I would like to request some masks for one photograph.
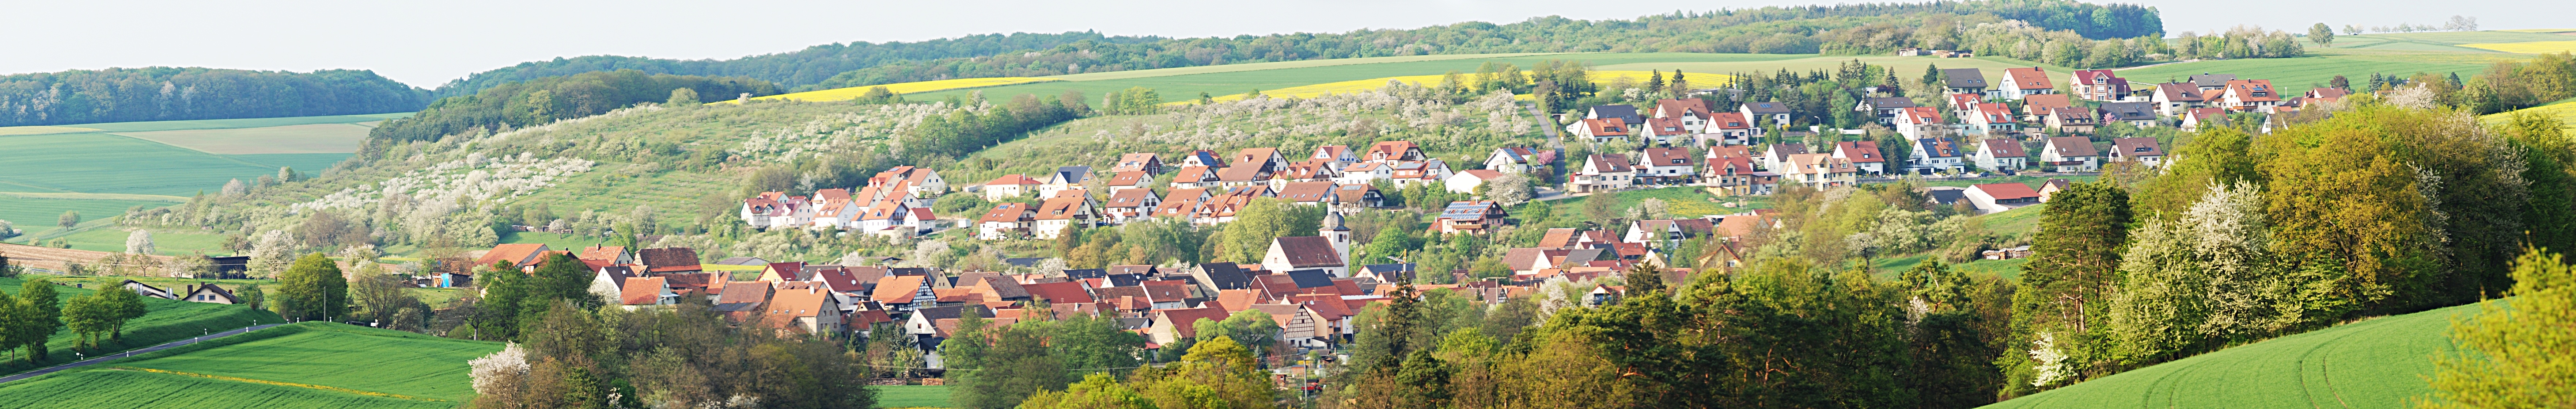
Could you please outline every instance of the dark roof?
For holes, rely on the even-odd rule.
[[[1328,271],[1317,269],[1289,271],[1285,274],[1300,288],[1311,288],[1332,286],[1332,277]]]
[[[654,270],[665,271],[665,267],[689,266],[693,269],[700,264],[699,258],[694,249],[685,247],[670,247],[668,248],[658,248],[644,249],[637,252],[639,258],[643,264]]]
[[[2230,81],[2236,80],[2237,76],[2233,74],[2209,74],[2205,73],[2200,75],[2190,75],[2187,80],[2196,86],[2205,87],[2223,87]]]
[[[1108,276],[1107,269],[1069,269],[1061,270],[1069,277],[1078,279],[1091,278],[1102,278]]]
[[[1745,110],[1757,115],[1770,114],[1782,114],[1793,113],[1785,104],[1777,102],[1748,102],[1744,104]]]
[[[2100,109],[2104,119],[2117,120],[2142,120],[2153,119],[2157,117],[2154,111],[2153,103],[2147,102],[2107,102],[2101,104]]]
[[[1620,118],[1632,123],[1640,122],[1642,117],[1637,112],[1635,107],[1630,105],[1598,105],[1590,108],[1589,112],[1593,118]]]
[[[1078,183],[1085,182],[1090,175],[1091,166],[1065,166],[1059,168],[1057,172],[1062,178],[1071,183]]]
[[[719,294],[716,301],[723,304],[748,304],[755,305],[765,302],[773,289],[769,286],[756,283],[737,285],[729,285]]]
[[[994,318],[994,310],[982,305],[960,305],[958,306],[948,306],[917,309],[916,314],[921,314],[923,318],[933,321],[943,319],[961,319],[963,308],[973,307],[981,318]]]
[[[1049,303],[1059,304],[1076,303],[1088,303],[1094,301],[1093,297],[1084,289],[1081,283],[1075,282],[1057,282],[1053,283],[1029,284],[1023,286],[1026,291],[1034,297],[1042,299]]]
[[[208,283],[198,287],[198,291],[205,291],[212,292],[228,300],[232,300],[238,302],[238,298],[232,292],[221,287],[217,284]],[[186,296],[186,293],[181,296]]]
[[[993,276],[984,278],[985,282],[994,289],[995,293],[1004,299],[1028,298],[1030,294],[1019,282],[1007,277]]]
[[[1046,258],[1038,257],[1033,257],[1029,258],[1005,258],[1003,261],[1014,266],[1021,267],[1033,267]]]
[[[1941,69],[1945,79],[1945,86],[1951,88],[1981,88],[1989,86],[1978,68],[1959,68],[1955,69]]]
[[[1290,266],[1295,268],[1343,266],[1342,257],[1327,238],[1320,236],[1302,236],[1298,237],[1278,237],[1273,244],[1279,248]]]
[[[1220,290],[1231,289],[1247,289],[1251,281],[1244,270],[1237,263],[1227,262],[1213,262],[1198,265],[1199,272],[1210,282],[1205,284]]]
[[[925,267],[898,267],[894,268],[889,268],[887,272],[887,276],[923,276],[929,274],[929,269]]]
[[[1863,100],[1874,109],[1888,109],[1914,107],[1918,107],[1910,98],[1902,97],[1871,97]]]
[[[1946,205],[1955,203],[1964,197],[1965,189],[1932,189],[1925,192],[1932,202]]]

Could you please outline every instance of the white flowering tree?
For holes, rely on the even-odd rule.
[[[156,253],[155,247],[152,236],[148,230],[138,229],[131,232],[126,241],[126,252],[130,254],[147,255]]]

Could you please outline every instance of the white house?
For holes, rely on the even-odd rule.
[[[1968,188],[1964,194],[1964,198],[1971,201],[1981,214],[1988,214],[2007,210],[2040,202],[2040,194],[2024,183],[1994,183],[1974,185]]]
[[[1938,172],[1960,173],[1964,171],[1966,154],[1956,141],[1946,138],[1915,139],[1915,146],[1907,170],[1921,173]]]
[[[1636,177],[1634,168],[1624,154],[1595,154],[1587,158],[1585,164],[1573,175],[1568,178],[1568,190],[1574,192],[1596,192],[1626,189],[1634,184]]]
[[[2073,136],[2049,138],[2043,149],[2041,160],[2044,167],[2053,172],[2092,172],[2099,171],[2098,154],[2088,137]]]
[[[2054,85],[2048,77],[2047,73],[2036,67],[2028,68],[2013,68],[2005,70],[2004,83],[1999,87],[1998,92],[2002,98],[2011,99],[2020,99],[2027,95],[2055,93]]]
[[[1976,144],[1977,149],[1973,155],[1977,167],[1987,170],[2017,170],[2025,168],[2028,160],[2026,151],[2020,143],[2008,138],[1994,138],[1980,141]]]
[[[1479,169],[1459,172],[1443,181],[1445,189],[1450,192],[1471,194],[1487,182],[1501,177],[1503,173],[1488,169]]]
[[[1544,159],[1552,159],[1554,152],[1531,147],[1504,147],[1496,148],[1484,163],[1486,169],[1507,173],[1527,173],[1547,164]],[[1544,151],[1545,158],[1541,156]]]

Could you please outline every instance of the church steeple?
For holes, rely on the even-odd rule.
[[[1355,266],[1351,258],[1352,234],[1350,229],[1344,226],[1343,217],[1337,213],[1327,209],[1327,215],[1323,220],[1319,229],[1319,236],[1325,237],[1331,244],[1338,255],[1348,265]]]

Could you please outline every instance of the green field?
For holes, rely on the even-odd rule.
[[[2365,85],[2372,72],[2407,77],[2419,72],[2441,74],[2456,73],[2465,79],[2486,69],[2482,61],[2492,58],[2517,58],[2510,54],[2495,54],[2465,58],[2452,53],[2370,53],[2332,54],[2320,51],[2321,56],[2279,59],[2246,59],[2201,61],[2119,70],[2119,75],[2136,83],[2152,84],[2183,81],[2192,75],[2207,73],[2236,74],[2241,78],[2270,80],[2284,95],[2302,93],[2312,88],[2328,84],[2333,76],[2342,75],[2357,86]]]
[[[1109,92],[1135,87],[1153,88],[1167,101],[1194,100],[1199,92],[1215,95],[1240,94],[1257,89],[1272,90],[1297,86],[1398,76],[1440,74],[1454,70],[1470,74],[1487,61],[1510,63],[1525,69],[1545,60],[1591,61],[1598,69],[1629,65],[1647,66],[1668,71],[1678,67],[1694,73],[1702,72],[1674,64],[1693,62],[1735,62],[1748,63],[1808,58],[1813,55],[1662,53],[1576,53],[1571,54],[1500,54],[1452,55],[1439,59],[1394,57],[1373,63],[1351,63],[1339,60],[1247,64],[1210,67],[1193,67],[1060,76],[1070,81],[1037,83],[906,95],[910,100],[932,100],[979,91],[989,100],[1003,100],[1022,94],[1053,96],[1070,89],[1082,91],[1088,98],[1097,99]],[[1341,61],[1335,64],[1323,64],[1328,61]]]
[[[2450,320],[2457,315],[2474,314],[2478,307],[2470,305],[2368,320],[2229,348],[1998,403],[1988,408],[2151,408],[2186,407],[2269,408],[2304,407],[2391,408],[2411,406],[2407,399],[2430,392],[2426,379],[2434,372],[2433,356],[2452,350],[2446,334]]]
[[[38,408],[260,408],[455,408],[458,403],[367,396],[333,391],[128,370],[101,369],[58,374],[10,383],[0,389],[0,401],[11,402],[11,407]]]
[[[160,121],[62,125],[55,126],[61,128],[84,128],[97,130],[77,132],[132,132],[205,129],[251,128],[317,124],[356,124],[408,117],[414,113],[399,113],[356,115],[235,119]],[[34,127],[0,127],[0,135],[10,134],[9,130]]]
[[[251,179],[264,175],[276,175],[278,166],[297,166],[302,170],[317,171],[349,154],[215,155],[129,137],[95,133],[0,137],[0,152],[9,152],[7,161],[0,161],[0,190],[42,192],[127,193],[187,196],[200,191],[217,191],[231,178]]]
[[[894,386],[878,386],[878,408],[918,408],[922,407],[939,408],[949,407],[950,386],[898,385]]]
[[[502,343],[441,338],[415,333],[359,327],[333,323],[304,323],[246,334],[263,338],[173,354],[149,354],[109,363],[119,367],[145,368],[349,389],[433,399],[460,400],[473,393],[466,361],[502,350]]]
[[[355,152],[372,127],[354,124],[308,124],[255,128],[173,130],[114,133],[121,136],[133,137],[213,154],[225,155],[246,154],[299,154]]]
[[[122,340],[103,342],[100,350],[78,351],[72,349],[79,336],[67,329],[56,332],[48,341],[50,353],[47,365],[70,362],[78,357],[77,352],[95,355],[138,348],[201,335],[209,331],[218,331],[249,326],[254,322],[272,323],[283,322],[276,314],[262,310],[254,310],[247,306],[186,302],[146,297],[143,301],[149,309],[147,315],[127,322]],[[13,359],[0,362],[0,373],[15,373],[38,368],[21,360]],[[20,293],[21,278],[0,278],[0,290],[14,295]],[[57,288],[61,299],[91,294],[94,290],[64,286]],[[0,398],[0,402],[10,402],[5,398]]]
[[[220,248],[225,236],[221,234],[192,231],[156,231],[151,232],[157,255],[183,255],[201,251],[211,255],[222,255],[230,252]],[[76,233],[61,237],[71,244],[72,249],[80,250],[120,252],[125,250],[125,241],[131,233],[127,229],[101,228]]]
[[[118,215],[132,206],[141,205],[156,207],[171,204],[163,201],[65,199],[32,198],[0,195],[0,220],[8,220],[24,235],[7,241],[20,242],[59,229],[55,224],[61,214],[67,211],[78,211],[82,222],[88,222]],[[6,189],[8,185],[0,184],[0,189]]]

